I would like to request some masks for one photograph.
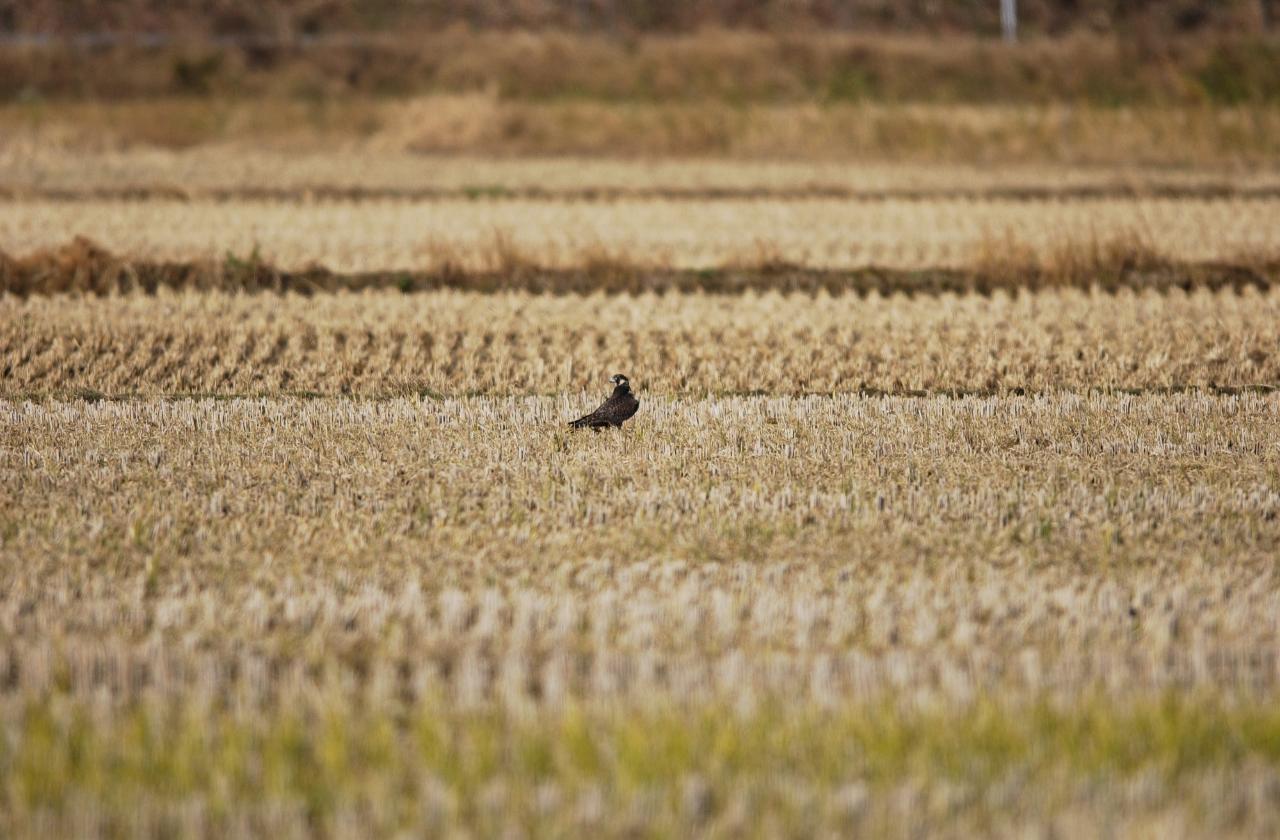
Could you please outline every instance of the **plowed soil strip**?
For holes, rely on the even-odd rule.
[[[996,185],[989,187],[902,187],[859,189],[840,185],[801,185],[793,187],[632,187],[610,186],[556,187],[478,185],[458,187],[397,187],[319,184],[311,186],[268,187],[242,186],[216,187],[187,187],[163,184],[78,188],[0,185],[0,201],[144,201],[148,200],[236,202],[241,201],[397,201],[518,200],[593,202],[648,200],[681,201],[796,201],[830,199],[864,202],[913,201],[1092,201],[1110,199],[1225,200],[1280,200],[1280,185],[1247,186],[1227,184],[1157,184],[1133,184],[1033,185]]]

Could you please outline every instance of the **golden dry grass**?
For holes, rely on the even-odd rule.
[[[613,370],[625,370],[648,390],[660,393],[1003,392],[1111,389],[1174,390],[1192,387],[1254,388],[1280,386],[1280,292],[1163,293],[1059,291],[1024,295],[908,297],[748,294],[738,295],[541,296],[524,293],[482,294],[448,291],[405,295],[389,291],[314,297],[174,294],[94,298],[0,298],[0,358],[4,371],[3,392],[13,396],[85,391],[106,394],[269,394],[282,391],[379,396],[412,393],[549,393],[595,386]]]
[[[1268,167],[1198,167],[1185,170],[1137,165],[1097,166],[992,163],[984,165],[868,163],[864,161],[744,160],[704,158],[486,157],[473,154],[432,155],[390,151],[323,149],[291,152],[234,144],[213,144],[179,151],[150,148],[133,148],[96,152],[45,145],[30,148],[0,141],[0,185],[8,196],[82,198],[114,195],[193,198],[274,195],[297,200],[309,197],[370,196],[470,197],[477,200],[540,195],[589,198],[686,196],[692,199],[725,195],[758,196],[946,197],[950,196],[1067,197],[1122,195],[1187,197],[1280,192],[1280,172]]]
[[[0,203],[0,249],[16,256],[63,245],[72,235],[85,235],[110,251],[141,259],[188,260],[256,257],[288,271],[318,264],[339,272],[427,269],[444,259],[467,269],[488,269],[510,256],[547,267],[581,266],[600,257],[641,265],[700,269],[767,260],[818,268],[853,268],[871,265],[909,269],[965,266],[989,256],[993,247],[1045,258],[1066,246],[1130,238],[1168,259],[1183,261],[1228,260],[1244,255],[1280,253],[1280,199],[1232,200],[1106,199],[1076,202],[987,200],[887,201],[864,202],[829,199],[737,201],[622,200],[603,204],[524,199],[497,201],[453,199],[436,201],[188,202],[171,200],[54,202],[38,200]]]
[[[1123,395],[933,399],[855,397],[675,399],[642,392],[643,411],[622,434],[570,434],[561,425],[591,397],[0,403],[0,533],[1,813],[17,833],[107,830],[191,834],[474,830],[687,831],[803,835],[818,831],[1013,830],[1266,834],[1276,824],[1278,592],[1273,559],[1280,546],[1280,403],[1275,396]]]
[[[109,103],[95,101],[0,105],[0,150],[28,155],[54,149],[84,153],[155,148],[171,150],[218,144],[291,152],[356,151],[365,155],[416,154],[643,156],[681,156],[918,163],[1238,167],[1273,168],[1280,150],[1280,108],[1199,106],[1119,108],[1069,104],[1026,105],[736,104],[721,102],[644,104],[565,100],[537,103],[505,101],[491,94],[387,98],[230,100],[197,98]]]

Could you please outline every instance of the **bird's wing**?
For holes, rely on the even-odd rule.
[[[607,399],[598,408],[570,423],[571,426],[577,427],[590,426],[592,422],[601,420],[604,413],[611,400]]]
[[[592,412],[574,421],[570,425],[576,427],[590,426],[597,424],[607,424],[615,422],[615,415],[619,413],[620,401],[617,396],[611,396]]]

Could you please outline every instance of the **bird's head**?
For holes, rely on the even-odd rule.
[[[611,377],[610,381],[616,386],[621,387],[629,387],[629,380],[624,374],[616,374]]]

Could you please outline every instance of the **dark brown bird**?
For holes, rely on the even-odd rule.
[[[621,427],[623,423],[637,412],[639,403],[631,391],[628,378],[621,374],[615,374],[611,379],[615,386],[611,395],[594,411],[570,423],[572,428],[591,428],[596,430],[608,427]]]

